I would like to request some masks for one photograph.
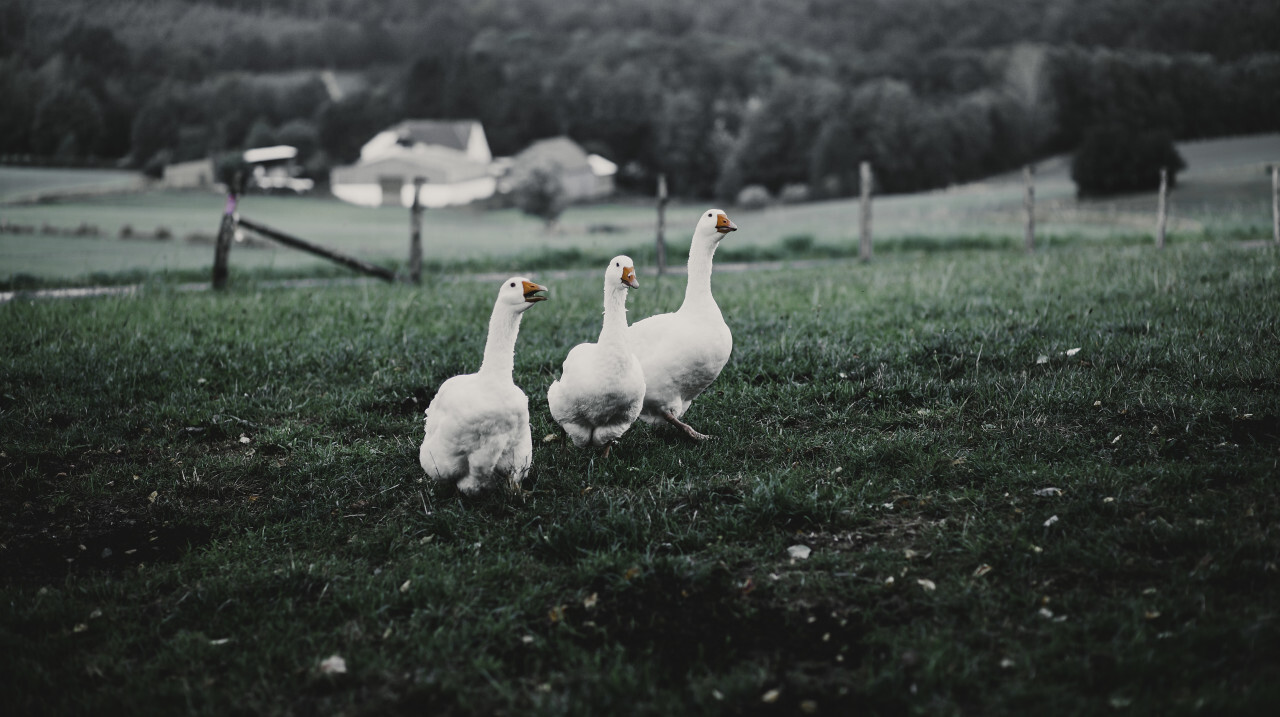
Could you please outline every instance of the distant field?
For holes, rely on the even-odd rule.
[[[46,225],[70,231],[85,223],[100,229],[100,237],[0,234],[0,279],[20,274],[49,279],[73,279],[95,272],[203,272],[212,264],[212,248],[186,240],[200,234],[206,241],[216,233],[224,199],[211,193],[156,191],[54,203],[0,206],[0,221],[40,228]],[[469,262],[497,269],[518,269],[533,257],[581,253],[591,256],[630,251],[641,264],[652,264],[655,215],[648,201],[636,200],[569,209],[556,230],[548,233],[539,221],[512,210],[491,211],[463,208],[430,211],[425,214],[424,253],[427,261],[446,266]],[[1190,165],[1172,196],[1170,230],[1175,241],[1270,234],[1270,184],[1261,167],[1280,156],[1280,134],[1183,144],[1182,149]],[[923,194],[876,197],[873,210],[875,238],[883,247],[908,238],[934,240],[1021,238],[1023,229],[1021,176],[1006,175],[981,182]],[[326,198],[249,196],[240,205],[244,216],[378,263],[400,264],[408,254],[408,211],[400,208],[364,209]],[[1155,195],[1135,195],[1100,201],[1077,201],[1064,159],[1042,161],[1037,180],[1037,233],[1042,238],[1101,241],[1148,236],[1154,232]],[[742,229],[725,243],[726,250],[772,249],[790,237],[809,237],[814,245],[850,249],[857,240],[858,201],[846,199],[749,211],[729,209]],[[272,247],[264,249],[236,248],[231,255],[231,268],[306,272],[328,264],[296,251]],[[668,239],[674,247],[686,247],[693,220],[704,204],[674,204],[668,208]],[[149,234],[162,227],[174,236],[170,241],[119,240],[120,229],[127,225],[136,233]],[[49,181],[73,182],[76,173],[50,169]],[[0,167],[0,179],[12,170]]]
[[[82,192],[91,193],[140,189],[144,184],[144,177],[138,172],[115,170],[24,167],[0,166],[0,203],[19,201],[46,196]],[[8,218],[7,208],[0,208],[0,218]]]

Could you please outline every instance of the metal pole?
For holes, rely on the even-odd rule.
[[[1035,219],[1034,215],[1035,195],[1034,179],[1035,171],[1034,165],[1025,165],[1024,170],[1024,181],[1025,185],[1024,206],[1025,216],[1024,243],[1027,252],[1035,252]]]
[[[659,174],[657,186],[657,197],[656,201],[657,209],[656,258],[656,262],[659,276],[665,273],[666,267],[665,222],[665,209],[668,199],[668,194],[665,174]]]
[[[860,210],[860,250],[859,254],[861,261],[868,262],[872,257],[871,215],[872,170],[869,161],[861,161],[860,166],[860,181],[861,187]]]
[[[1167,173],[1167,169],[1163,167],[1160,170],[1160,178],[1158,202],[1158,211],[1156,235],[1156,244],[1157,248],[1164,248],[1166,241],[1167,211],[1167,194],[1168,188]]]
[[[1280,243],[1280,165],[1272,165],[1271,169],[1273,197],[1273,236],[1275,242]]]
[[[422,216],[423,211],[420,200],[420,192],[425,180],[421,177],[415,177],[413,181],[414,191],[411,207],[411,229],[409,259],[409,280],[416,284],[421,284],[422,247],[421,242]]]

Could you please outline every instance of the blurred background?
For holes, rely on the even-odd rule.
[[[15,272],[39,274],[208,262],[200,242],[216,231],[221,203],[191,193],[221,189],[239,171],[251,193],[322,203],[304,211],[264,200],[258,214],[376,258],[403,255],[405,220],[347,208],[402,209],[412,203],[415,177],[425,179],[418,198],[428,208],[466,207],[468,214],[437,218],[466,241],[441,243],[433,256],[466,258],[472,250],[515,251],[465,219],[480,210],[502,232],[528,231],[536,248],[548,246],[545,229],[558,227],[561,246],[579,237],[583,248],[640,242],[652,229],[652,213],[604,212],[608,204],[652,196],[660,174],[677,202],[743,207],[746,212],[819,203],[812,222],[783,214],[755,223],[762,246],[792,236],[837,243],[852,235],[840,199],[858,195],[860,162],[872,163],[876,195],[898,195],[1019,181],[1021,166],[1040,162],[1041,195],[1068,235],[1134,230],[1134,193],[1154,191],[1161,165],[1188,189],[1180,231],[1269,226],[1266,164],[1280,157],[1280,3],[1264,0],[578,0],[0,0],[0,254]],[[1000,234],[1005,202],[966,224],[971,201],[949,197],[881,216],[876,238]],[[174,248],[113,264],[114,251],[76,250],[79,262],[29,242],[32,235],[83,241],[86,237],[183,239],[192,259]],[[1245,143],[1186,144],[1242,135]],[[1108,206],[1080,200],[1128,196]]]

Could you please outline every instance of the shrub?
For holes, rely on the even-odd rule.
[[[1162,167],[1167,169],[1169,186],[1176,185],[1176,173],[1186,167],[1185,161],[1176,150],[1171,133],[1161,130],[1140,131],[1121,125],[1102,125],[1087,132],[1073,159],[1071,173],[1079,196],[1100,196],[1118,193],[1155,190],[1159,185],[1159,172]]]
[[[795,204],[807,202],[810,198],[810,190],[808,185],[799,183],[785,184],[780,191],[778,197],[780,202],[784,204]]]
[[[516,205],[523,213],[543,219],[547,227],[553,226],[566,207],[565,193],[561,182],[554,169],[545,167],[534,167],[516,186],[513,192]]]
[[[751,210],[762,209],[768,206],[771,202],[772,198],[768,190],[763,185],[753,184],[745,187],[738,192],[735,203],[739,207]]]

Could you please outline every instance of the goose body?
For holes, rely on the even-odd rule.
[[[462,493],[471,494],[494,485],[517,487],[527,475],[532,462],[532,447],[527,396],[512,380],[515,345],[522,313],[536,302],[545,299],[544,288],[519,276],[504,281],[491,315],[484,356],[479,372],[451,377],[441,385],[426,411],[424,439],[419,452],[420,465],[433,480],[454,482]]]
[[[703,213],[695,229],[689,255],[687,287],[683,303],[677,311],[653,316],[633,324],[629,333],[630,344],[643,369],[646,391],[640,419],[650,423],[671,423],[696,441],[708,438],[681,420],[690,405],[718,376],[730,357],[732,349],[732,335],[711,293],[712,258],[721,238],[738,228],[723,211],[712,209]]]
[[[632,259],[623,255],[611,260],[605,272],[603,325],[597,343],[581,343],[571,350],[563,363],[561,377],[550,386],[547,396],[551,414],[577,447],[592,445],[608,447],[629,429],[640,413],[645,393],[644,371],[627,342],[626,302],[628,290],[637,287]]]

